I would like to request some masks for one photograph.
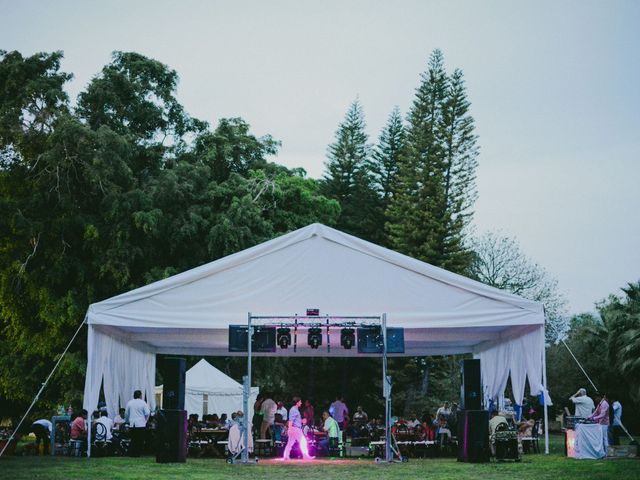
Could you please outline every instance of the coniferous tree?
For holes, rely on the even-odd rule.
[[[387,123],[380,134],[379,141],[372,154],[371,171],[374,182],[374,186],[381,200],[382,207],[385,211],[389,204],[395,188],[395,184],[399,168],[399,158],[402,150],[405,133],[401,115],[398,107],[395,107],[389,116]]]
[[[339,126],[335,136],[335,142],[328,146],[328,154],[327,171],[324,178],[323,194],[330,198],[338,200],[341,206],[341,213],[338,221],[337,228],[362,238],[380,243],[383,238],[383,231],[375,222],[378,204],[369,167],[369,161],[371,149],[365,129],[366,125],[362,108],[357,98],[351,105],[343,121]]]
[[[408,118],[405,146],[401,156],[396,191],[387,210],[388,219],[387,228],[390,244],[399,251],[455,272],[465,272],[471,260],[471,255],[464,243],[464,235],[471,218],[471,207],[475,198],[475,174],[477,151],[473,120],[470,114],[462,73],[458,69],[450,76],[445,72],[443,54],[435,49],[430,58],[428,70],[424,73]]]

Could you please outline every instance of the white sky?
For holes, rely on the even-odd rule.
[[[315,178],[322,175],[326,149],[352,100],[358,95],[365,110],[371,141],[375,141],[394,104],[406,114],[432,49],[442,48],[448,70],[458,67],[464,70],[481,149],[475,222],[478,232],[494,229],[518,238],[524,251],[556,277],[570,301],[570,312],[593,310],[593,303],[640,279],[640,226],[638,211],[640,171],[640,2],[636,1],[339,1],[64,1],[48,2],[0,0],[0,49],[21,51],[25,56],[38,51],[64,50],[63,70],[76,74],[69,88],[72,99],[109,60],[113,50],[134,51],[150,56],[177,70],[181,79],[178,96],[190,114],[215,124],[220,117],[240,116],[250,123],[256,135],[270,134],[284,143],[276,161],[291,167],[302,166]]]

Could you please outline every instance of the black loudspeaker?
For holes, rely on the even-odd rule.
[[[383,353],[383,341],[381,333],[381,328],[376,326],[370,327],[361,327],[357,329],[357,335],[358,353]],[[387,353],[405,353],[404,338],[404,329],[396,327],[387,327]]]
[[[157,416],[156,439],[156,463],[182,463],[186,462],[187,454],[187,412],[184,410],[171,410],[163,409],[158,412]]]
[[[163,363],[162,375],[163,377],[163,401],[162,405],[164,409],[173,410],[184,410],[185,398],[185,388],[186,362],[184,358],[166,358]]]
[[[253,327],[252,346],[252,352],[269,352],[271,353],[276,351],[276,326],[257,326]],[[229,325],[229,352],[247,352],[247,326]]]
[[[482,410],[482,392],[480,366],[480,359],[466,359],[461,361],[461,410]]]
[[[489,445],[489,431],[488,427],[489,421],[489,415],[488,411],[480,410],[467,410],[461,412],[458,421],[458,461],[463,462],[477,463],[488,462],[490,454]]]

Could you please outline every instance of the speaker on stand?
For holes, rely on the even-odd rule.
[[[461,362],[461,411],[458,418],[458,461],[475,463],[488,462],[490,457],[489,438],[489,412],[482,409],[482,389],[480,363],[480,359],[466,359]]]
[[[157,412],[156,441],[156,463],[185,463],[187,458],[187,412],[184,410],[170,410],[164,409]]]
[[[166,358],[162,366],[163,388],[163,409],[157,412],[156,443],[156,463],[186,463],[187,451],[187,413],[184,409],[185,399],[186,359],[182,358]]]
[[[466,359],[461,361],[461,410],[482,410],[482,389],[481,380],[480,359]]]

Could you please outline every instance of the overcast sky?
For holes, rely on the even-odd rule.
[[[0,50],[18,50],[27,55],[40,51],[64,50],[63,69],[76,75],[69,88],[72,99],[118,50],[139,52],[168,64],[180,74],[178,97],[191,115],[215,124],[220,117],[240,116],[250,123],[256,135],[270,134],[283,142],[281,152],[275,160],[288,166],[305,168],[313,178],[323,174],[326,149],[351,102],[358,96],[365,110],[371,142],[375,141],[395,104],[406,114],[432,49],[442,49],[447,69],[460,68],[464,71],[480,146],[475,224],[477,233],[499,230],[520,240],[523,251],[557,278],[573,313],[592,310],[595,302],[640,279],[640,157],[640,1],[353,1],[64,1],[48,2],[0,0]]]

